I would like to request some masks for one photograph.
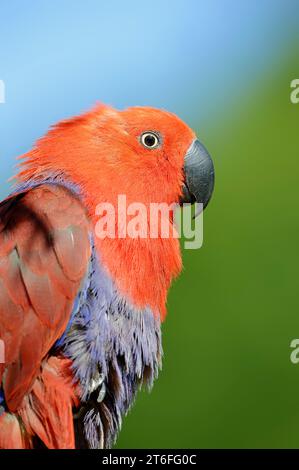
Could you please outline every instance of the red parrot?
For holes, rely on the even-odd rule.
[[[141,202],[148,211],[151,203],[178,204],[200,202],[206,206],[212,194],[214,182],[214,170],[211,158],[192,130],[176,116],[168,112],[146,107],[134,107],[119,111],[104,105],[98,105],[89,112],[57,124],[23,157],[13,193],[0,204],[0,338],[5,347],[5,362],[0,365],[0,448],[108,448],[113,445],[124,416],[133,402],[138,388],[144,384],[151,386],[161,365],[161,322],[165,317],[167,292],[173,279],[181,270],[181,254],[177,237],[98,237],[96,231],[99,203],[111,203],[115,208],[119,195],[125,195],[128,203]],[[113,223],[120,225],[118,218]],[[169,225],[174,223],[170,216]]]

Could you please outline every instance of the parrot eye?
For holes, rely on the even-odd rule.
[[[141,135],[140,140],[141,144],[145,147],[150,149],[154,149],[160,146],[160,138],[158,134],[153,132],[146,132]]]

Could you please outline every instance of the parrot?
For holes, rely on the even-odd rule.
[[[20,157],[13,187],[8,197],[0,203],[0,338],[5,350],[5,358],[0,364],[0,449],[109,449],[115,444],[123,420],[133,404],[139,389],[144,386],[150,389],[161,368],[163,352],[162,348],[161,327],[166,315],[167,294],[172,282],[182,271],[182,257],[178,236],[162,237],[97,236],[96,226],[99,221],[98,206],[102,203],[111,203],[115,208],[118,195],[125,195],[128,203],[141,202],[148,210],[151,203],[165,203],[178,206],[200,202],[205,209],[212,195],[214,186],[214,166],[211,156],[194,132],[183,120],[168,111],[145,106],[135,106],[119,110],[98,102],[94,107],[78,115],[60,121],[35,143],[32,149]],[[170,215],[168,222],[171,227],[174,222]],[[118,219],[112,222],[120,226]]]

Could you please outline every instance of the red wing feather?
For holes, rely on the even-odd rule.
[[[31,391],[34,382],[41,369],[41,363],[55,342],[63,333],[69,320],[75,298],[86,273],[90,256],[89,221],[85,211],[79,199],[64,187],[48,184],[44,184],[10,198],[0,205],[0,337],[5,343],[5,365],[0,370],[0,386],[2,384],[8,409],[13,412],[19,408],[25,395]]]

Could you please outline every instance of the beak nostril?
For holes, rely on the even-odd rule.
[[[181,203],[188,202],[195,202],[202,203],[204,208],[206,207],[212,195],[214,186],[214,167],[213,162],[206,148],[196,139],[192,144],[188,150],[185,157],[184,162],[185,183],[182,190],[183,196],[181,199]]]

